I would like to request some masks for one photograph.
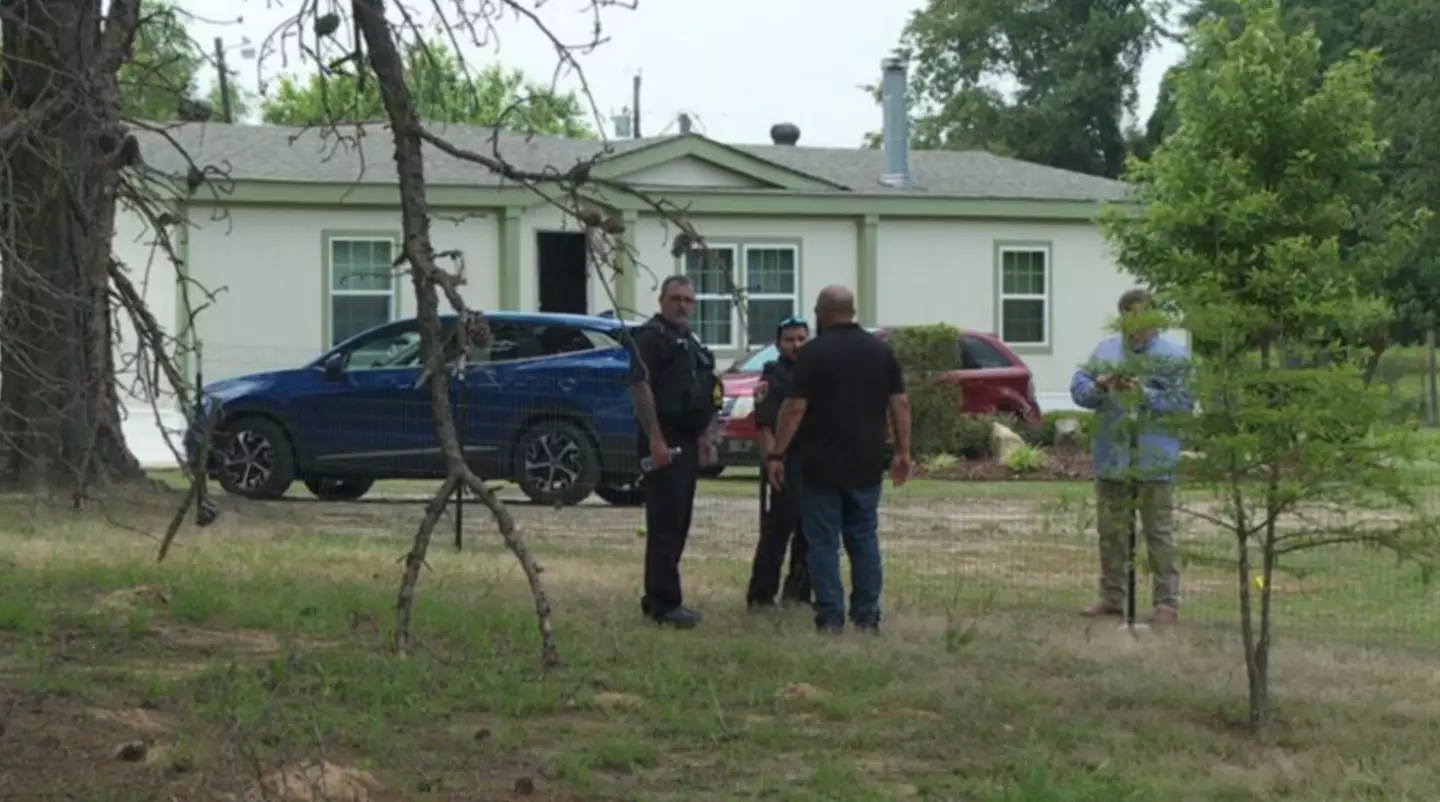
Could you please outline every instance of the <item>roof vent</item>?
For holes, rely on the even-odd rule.
[[[800,137],[800,130],[796,125],[789,123],[779,123],[772,126],[770,130],[770,135],[773,143],[777,145],[788,146],[794,146],[798,141]]]

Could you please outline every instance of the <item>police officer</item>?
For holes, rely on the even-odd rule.
[[[776,592],[780,590],[783,603],[809,603],[811,595],[808,567],[808,551],[805,538],[799,527],[800,462],[792,461],[786,464],[787,474],[783,488],[770,494],[767,505],[765,501],[768,481],[763,471],[761,477],[762,518],[760,538],[756,548],[747,595],[747,605],[752,611],[774,608]],[[792,317],[779,322],[775,339],[780,358],[766,364],[755,390],[755,418],[762,454],[770,454],[780,407],[790,388],[796,355],[807,339],[809,331],[806,321],[799,317]],[[788,544],[790,551],[789,570],[781,590],[779,581]]]
[[[691,279],[676,274],[662,281],[659,313],[634,331],[629,384],[639,426],[638,442],[640,457],[649,463],[641,483],[646,509],[646,542],[642,612],[655,622],[686,629],[699,625],[701,616],[683,604],[679,567],[690,529],[699,470],[709,464],[710,454],[708,432],[723,401],[723,391],[715,369],[715,357],[689,330],[688,324],[696,303]]]

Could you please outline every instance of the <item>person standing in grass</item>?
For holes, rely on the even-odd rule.
[[[747,590],[747,607],[754,612],[774,608],[777,590],[785,604],[808,604],[811,597],[807,544],[801,527],[799,495],[802,485],[801,464],[797,461],[788,461],[785,466],[784,488],[771,494],[768,505],[762,512],[761,530],[753,561],[751,578]],[[810,328],[803,317],[790,317],[778,323],[776,335],[777,359],[766,364],[755,390],[755,418],[761,454],[770,454],[781,404],[789,394],[796,357],[808,338]],[[789,570],[781,588],[781,575],[788,544],[790,552]],[[762,472],[760,482],[769,482],[768,476]]]
[[[1154,301],[1144,289],[1131,289],[1122,295],[1118,304],[1123,333],[1099,342],[1089,363],[1075,371],[1070,386],[1071,399],[1080,407],[1097,412],[1092,438],[1092,468],[1095,476],[1100,565],[1099,600],[1082,610],[1084,617],[1123,616],[1128,594],[1129,528],[1137,511],[1143,528],[1152,578],[1153,624],[1166,626],[1177,622],[1180,597],[1179,559],[1174,528],[1174,488],[1181,441],[1164,425],[1164,416],[1188,412],[1194,407],[1186,381],[1188,355],[1183,347],[1160,337],[1157,329],[1144,319]],[[1137,459],[1131,466],[1132,437]]]
[[[692,280],[680,274],[666,277],[660,287],[660,312],[634,331],[631,344],[629,386],[638,424],[638,454],[650,464],[641,482],[645,500],[646,540],[641,614],[661,624],[684,629],[695,628],[702,620],[700,613],[684,605],[679,568],[692,522],[699,471],[709,463],[709,444],[707,434],[723,401],[722,389],[715,371],[715,357],[692,333],[688,325],[696,304]]]
[[[881,616],[882,562],[878,539],[878,508],[889,449],[886,440],[887,423],[894,420],[895,448],[888,465],[895,486],[905,483],[910,471],[910,416],[902,369],[890,347],[857,324],[854,293],[842,286],[830,286],[821,291],[816,303],[817,337],[800,350],[790,391],[782,405],[772,451],[765,456],[766,473],[776,490],[784,489],[786,461],[793,458],[802,460],[801,526],[808,543],[816,628],[823,633],[842,633],[845,622],[845,593],[840,574],[839,549],[842,542],[851,565],[851,620],[858,630],[878,634]],[[803,421],[804,433],[793,457],[787,453]]]

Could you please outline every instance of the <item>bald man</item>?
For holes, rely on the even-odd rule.
[[[851,564],[851,623],[862,632],[879,634],[883,573],[877,531],[882,479],[888,465],[894,485],[904,484],[910,472],[910,415],[902,371],[890,347],[856,324],[855,296],[847,287],[834,285],[823,288],[816,302],[817,337],[799,352],[789,395],[782,406],[772,451],[765,456],[767,476],[777,489],[783,487],[785,461],[799,458],[806,479],[800,492],[802,530],[809,544],[809,561],[817,630],[824,633],[843,633],[846,618],[844,585],[840,576],[839,549],[842,543]],[[894,423],[894,455],[886,441],[887,423]]]

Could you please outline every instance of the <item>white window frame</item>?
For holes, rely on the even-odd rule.
[[[1053,335],[1051,328],[1051,296],[1053,292],[1051,247],[1043,245],[1014,245],[1000,245],[998,249],[997,292],[997,310],[998,334],[1006,345],[1027,348],[1050,348]],[[1037,342],[1013,342],[1005,338],[1005,303],[1008,300],[1042,301],[1042,324],[1044,332],[1044,340]],[[1040,294],[1026,293],[1005,293],[1006,254],[1041,254],[1044,260],[1043,269],[1044,292]]]
[[[745,276],[745,286],[746,323],[750,322],[750,301],[789,300],[792,306],[791,316],[797,315],[799,308],[799,295],[801,272],[800,259],[801,255],[799,246],[791,243],[778,243],[772,244],[753,243],[742,246],[742,254]],[[752,251],[787,251],[793,254],[792,264],[794,272],[792,285],[793,289],[790,293],[750,293],[750,283],[748,255]],[[749,328],[747,324],[743,333],[745,341],[743,347],[746,351],[754,344],[749,342]],[[777,319],[772,325],[779,323]]]
[[[724,301],[729,309],[731,338],[726,342],[704,342],[708,348],[724,351],[741,351],[750,349],[748,326],[750,302],[758,300],[789,300],[792,304],[792,314],[799,315],[802,270],[800,245],[791,242],[771,243],[738,241],[709,244],[710,251],[730,251],[735,274],[731,278],[735,285],[742,290],[746,313],[743,317],[730,294],[696,293],[697,306],[701,301]],[[794,290],[790,293],[750,293],[749,256],[752,251],[787,251],[793,254]],[[695,280],[686,270],[691,256],[687,254],[680,260],[679,273]],[[693,247],[689,253],[698,253],[701,249]]]
[[[329,307],[326,311],[327,330],[326,335],[327,349],[337,344],[334,338],[334,324],[335,320],[334,301],[335,297],[385,297],[389,299],[387,320],[377,324],[394,321],[397,317],[398,299],[395,271],[391,269],[387,274],[390,286],[388,290],[358,290],[337,288],[335,280],[336,259],[334,254],[335,244],[341,242],[350,243],[363,242],[367,243],[382,242],[389,244],[393,260],[399,246],[398,240],[394,236],[384,235],[341,235],[327,237],[327,303]]]
[[[738,316],[733,300],[733,296],[727,293],[701,293],[697,291],[695,295],[697,310],[700,303],[704,301],[724,301],[730,314],[730,324],[731,339],[727,342],[703,342],[707,347],[719,350],[732,350],[739,347],[738,342],[743,341],[743,336],[738,327]],[[743,276],[746,267],[741,261],[743,257],[743,249],[737,244],[709,244],[710,251],[729,251],[732,257],[731,261],[734,274],[730,278],[736,287],[744,287]],[[680,274],[690,278],[693,284],[698,285],[697,277],[688,273],[688,266],[692,258],[699,259],[703,249],[699,248],[692,248],[682,258],[680,265]]]

